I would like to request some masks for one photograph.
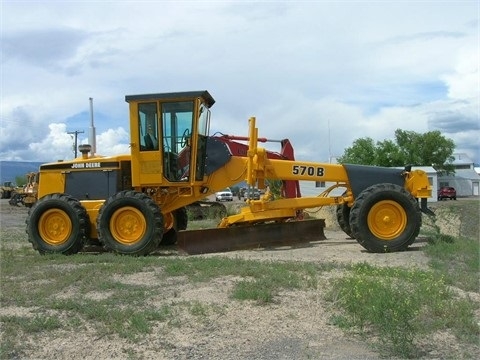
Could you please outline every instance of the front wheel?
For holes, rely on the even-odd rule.
[[[99,212],[97,220],[97,229],[100,241],[106,249],[120,254],[131,255],[146,255],[157,248],[163,233],[163,217],[157,204],[148,196],[142,193],[128,190],[117,193],[105,201]]]
[[[350,224],[353,235],[364,248],[371,252],[393,252],[406,250],[415,240],[419,233],[422,221],[420,209],[416,200],[409,192],[402,187],[397,185],[387,183],[374,185],[361,192],[351,209],[350,214]]]
[[[78,200],[68,195],[55,193],[47,195],[35,203],[30,210],[26,221],[28,238],[35,250],[42,254],[49,253],[59,253],[67,255],[77,253],[85,245],[89,231],[89,222],[87,213],[85,209]]]

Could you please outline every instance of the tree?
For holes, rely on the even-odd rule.
[[[346,149],[343,155],[339,159],[338,157],[338,162],[342,163],[363,164],[368,165],[372,165],[376,162],[375,155],[375,144],[373,139],[367,137],[355,140],[352,147]]]
[[[383,164],[379,166],[395,167],[400,166],[405,166],[404,158],[400,148],[391,140],[386,140],[382,142],[377,142],[377,145],[375,149],[375,154],[376,164]]]
[[[354,141],[352,147],[345,149],[344,154],[338,158],[338,163],[346,163],[370,165],[385,166],[389,167],[410,165],[425,166],[433,166],[437,171],[447,173],[454,173],[454,168],[451,162],[455,159],[452,155],[455,148],[453,140],[445,138],[439,131],[432,131],[421,134],[413,131],[405,131],[398,128],[395,132],[395,141],[389,140],[375,142],[369,137],[358,139]]]
[[[278,199],[282,198],[282,190],[283,184],[282,180],[271,179],[267,179],[267,184],[269,188],[269,190],[274,199]]]
[[[422,134],[411,131],[405,131],[398,129],[395,132],[396,142],[403,153],[405,159],[408,164],[423,165],[433,166],[438,171],[449,173],[454,173],[454,168],[451,162],[455,159],[452,155],[455,148],[455,143],[450,139],[445,138],[439,131],[432,131]]]
[[[20,187],[23,187],[25,184],[26,186],[27,180],[25,176],[16,176],[15,179],[15,184]]]

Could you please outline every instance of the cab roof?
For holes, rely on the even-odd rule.
[[[129,95],[125,96],[125,101],[128,102],[134,101],[153,100],[159,100],[176,99],[176,100],[184,98],[187,99],[197,98],[199,97],[203,99],[209,108],[216,102],[206,89],[200,91],[173,92],[167,93],[157,93],[151,94],[133,95]]]

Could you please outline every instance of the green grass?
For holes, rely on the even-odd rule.
[[[459,239],[437,233],[428,234],[429,244],[423,248],[430,260],[429,270],[375,267],[365,263],[349,266],[333,263],[265,262],[218,256],[204,257],[149,256],[145,257],[116,256],[108,253],[94,254],[85,253],[71,256],[51,255],[41,256],[32,250],[23,231],[3,227],[0,231],[0,302],[3,310],[0,320],[1,329],[0,358],[25,358],[35,338],[55,337],[58,332],[70,333],[92,331],[91,338],[119,337],[136,346],[160,328],[165,330],[190,326],[192,321],[207,324],[212,318],[228,311],[228,305],[224,307],[199,299],[185,299],[181,297],[182,289],[201,287],[216,281],[229,281],[231,285],[226,296],[232,302],[249,301],[265,308],[278,305],[283,290],[324,294],[332,306],[332,322],[348,331],[358,331],[386,357],[413,358],[422,356],[421,340],[438,331],[448,331],[456,337],[460,348],[468,354],[469,348],[477,344],[480,333],[474,315],[478,305],[468,293],[478,294],[479,262],[479,241],[471,237]],[[340,269],[343,275],[330,283],[323,280],[323,274]],[[23,341],[24,337],[33,338],[30,342]]]
[[[451,298],[446,288],[442,278],[438,278],[434,274],[417,270],[407,270],[396,268],[378,268],[365,264],[353,265],[348,275],[336,281],[329,297],[346,313],[341,317],[334,320],[345,327],[352,326],[359,327],[362,331],[370,327],[379,334],[380,344],[379,348],[399,356],[408,358],[416,356],[413,341],[420,330],[418,327],[420,323],[419,318],[428,319],[431,314],[446,316],[450,310],[449,302]],[[428,307],[423,306],[428,302]]]
[[[304,263],[262,262],[248,260],[219,257],[212,257],[208,258],[191,258],[187,261],[182,262],[174,261],[166,261],[164,271],[171,276],[186,276],[191,282],[206,282],[213,278],[228,276],[235,276],[243,278],[235,283],[232,297],[241,300],[254,300],[260,303],[269,303],[273,301],[275,295],[282,289],[316,288],[317,282],[316,278],[318,271],[324,269],[312,264]]]
[[[373,332],[379,339],[376,345],[378,350],[386,356],[397,356],[403,358],[418,358],[421,354],[421,350],[417,345],[420,339],[427,334],[449,328],[462,344],[478,344],[480,329],[473,314],[479,305],[467,295],[459,296],[452,290],[452,286],[465,291],[478,292],[479,266],[478,262],[479,242],[473,240],[448,238],[449,241],[431,241],[424,251],[431,259],[432,270],[393,268],[380,268],[371,266],[365,263],[352,266],[344,277],[336,280],[332,285],[327,297],[333,303],[338,311],[332,318],[332,322],[345,329],[359,329],[364,335]]]
[[[479,241],[474,239],[462,238],[455,239],[441,236],[432,236],[429,241],[430,245],[425,248],[426,253],[430,259],[430,266],[437,272],[444,274],[446,284],[457,287],[465,291],[479,291],[480,255],[479,250]]]
[[[71,256],[55,255],[40,255],[32,250],[23,233],[16,235],[2,230],[1,263],[0,281],[1,285],[0,300],[3,309],[12,309],[1,316],[2,336],[0,347],[0,358],[22,357],[28,350],[28,345],[21,340],[25,336],[53,337],[56,331],[69,332],[93,330],[92,338],[116,336],[123,338],[134,344],[142,340],[162,323],[167,327],[182,327],[187,316],[202,322],[213,314],[223,311],[217,305],[197,300],[190,301],[178,298],[178,286],[193,287],[204,285],[215,279],[234,277],[233,286],[227,297],[234,301],[247,301],[267,305],[273,302],[282,289],[311,289],[316,287],[318,274],[326,269],[310,264],[262,262],[216,256],[212,257],[161,257],[155,256],[139,257],[117,256],[109,253],[93,254],[84,253]]]

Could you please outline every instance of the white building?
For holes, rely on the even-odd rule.
[[[457,192],[457,197],[474,196],[479,196],[480,176],[474,165],[473,161],[465,153],[452,154],[456,158],[453,162],[455,170],[455,174],[439,176],[438,181],[438,187],[447,186],[451,186],[455,188]]]

